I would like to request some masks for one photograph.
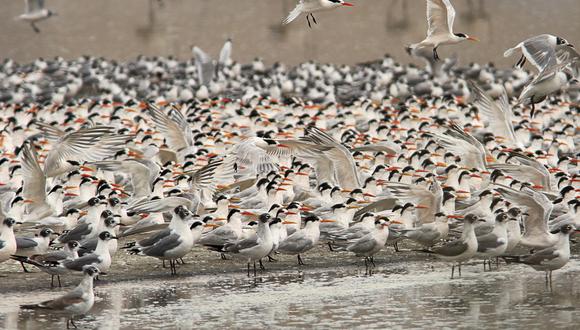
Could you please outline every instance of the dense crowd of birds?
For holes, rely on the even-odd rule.
[[[551,273],[570,261],[570,236],[580,225],[578,192],[580,188],[576,131],[579,119],[578,54],[564,38],[540,34],[505,52],[508,57],[519,51],[523,54],[515,69],[498,69],[492,64],[459,66],[456,59],[441,60],[414,44],[408,51],[426,62],[426,68],[400,64],[388,55],[380,60],[353,66],[308,62],[290,68],[278,62],[269,68],[259,58],[245,66],[232,60],[232,40],[226,41],[217,61],[195,46],[193,60],[143,56],[125,63],[87,56],[73,60],[41,59],[25,65],[6,59],[0,66],[0,106],[3,116],[0,138],[0,263],[12,259],[21,263],[24,271],[31,265],[56,278],[74,272],[85,272],[85,278],[77,288],[59,299],[22,307],[69,311],[73,315],[85,313],[93,305],[92,278],[108,272],[119,249],[168,262],[172,275],[195,244],[216,252],[221,258],[240,257],[247,261],[248,277],[264,259],[280,254],[295,255],[300,266],[311,249],[329,248],[333,253],[345,251],[363,259],[369,274],[375,266],[373,257],[387,245],[409,241],[426,254],[434,254],[452,263],[452,278],[457,266],[477,257],[489,268],[502,257],[507,263],[524,263],[546,273],[546,281],[551,284]],[[535,66],[537,73],[522,69],[527,60]]]

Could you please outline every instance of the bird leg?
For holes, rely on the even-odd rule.
[[[248,262],[247,265],[247,276],[250,277],[250,262]]]
[[[458,272],[460,278],[461,276],[461,263],[458,263]]]
[[[277,262],[278,260],[274,258],[269,255],[268,256],[268,261],[271,262]]]
[[[266,270],[264,265],[263,264],[261,258],[259,261],[260,270],[262,270],[262,271]]]
[[[525,55],[522,54],[521,58],[518,61],[515,66],[517,68],[522,68],[526,62],[526,58]]]
[[[258,276],[257,275],[256,264],[255,260],[253,264],[254,277]]]
[[[220,253],[221,259],[224,260],[228,260],[225,254],[224,253]]]
[[[36,33],[40,33],[40,29],[36,26],[34,22],[32,22],[30,23],[33,29]]]
[[[309,17],[311,15],[306,15],[306,16],[308,23],[309,28],[311,28],[311,23]]]
[[[530,118],[533,119],[535,112],[535,105],[533,95],[531,98],[531,107]]]
[[[312,13],[310,14],[312,18],[314,23],[317,24],[317,22],[315,17]]]
[[[74,324],[74,319],[72,315],[71,314],[70,320],[70,324],[76,329],[77,327],[75,323]],[[67,329],[69,328],[68,323],[69,320],[67,320]]]
[[[452,266],[451,279],[455,278],[454,277],[455,266],[453,263]]]
[[[30,273],[30,270],[29,272],[22,261],[20,262],[24,272],[26,273]]]
[[[305,265],[299,253],[297,256],[298,261],[298,265]]]
[[[57,275],[58,283],[59,283],[59,287],[62,287],[60,277],[60,275]]]
[[[398,245],[398,241],[395,241],[393,245],[395,250],[395,252],[400,252]]]
[[[51,275],[51,288],[54,288],[54,276],[56,275]]]
[[[435,61],[439,61],[440,59],[437,52],[437,47],[434,47],[433,52],[433,56]]]
[[[334,252],[334,250],[332,246],[330,241],[326,244],[328,244],[329,250],[329,251]]]
[[[179,258],[179,260],[180,260],[182,265],[186,263],[184,261],[183,258]]]
[[[370,258],[369,256],[369,261],[370,261],[374,269],[375,266],[376,267],[375,263],[374,262],[374,258],[372,255]]]

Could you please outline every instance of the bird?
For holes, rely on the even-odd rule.
[[[433,57],[435,60],[439,60],[439,56],[437,52],[438,47],[442,45],[453,45],[467,40],[472,41],[479,41],[478,39],[463,33],[453,33],[453,26],[456,13],[454,8],[449,0],[427,0],[427,18],[428,26],[427,37],[422,41],[418,43],[409,45],[406,49],[409,54],[412,54],[415,50],[428,47],[429,48],[433,48]]]
[[[389,222],[384,219],[377,219],[374,224],[374,227],[372,231],[362,237],[347,241],[347,246],[343,249],[353,253],[358,257],[364,257],[365,265],[369,273],[370,266],[375,267],[374,259],[374,255],[380,251],[386,244],[389,234]]]
[[[478,242],[474,230],[475,221],[485,221],[472,214],[467,214],[464,218],[464,226],[462,234],[460,238],[449,242],[437,247],[433,248],[432,251],[435,255],[443,260],[453,262],[451,274],[451,278],[453,278],[455,269],[457,263],[459,274],[461,277],[461,263],[470,259],[476,254],[478,247]]]
[[[350,7],[354,6],[354,4],[340,0],[299,0],[299,2],[296,6],[283,21],[283,25],[289,24],[301,15],[301,14],[306,13],[307,22],[309,27],[312,28],[310,18],[311,17],[314,24],[318,24],[313,14],[314,12],[325,11],[335,9],[344,6]]]
[[[221,252],[237,255],[243,258],[247,258],[247,268],[248,276],[250,276],[250,265],[253,261],[254,276],[256,276],[256,262],[269,255],[273,248],[273,237],[270,229],[269,222],[272,218],[269,213],[264,213],[259,216],[258,227],[256,230],[256,236],[243,239],[233,243],[229,243],[225,244]]]
[[[17,250],[17,245],[13,227],[17,222],[12,218],[6,218],[2,220],[2,225],[0,228],[0,263],[10,259],[10,256],[14,254]]]
[[[74,322],[74,317],[80,315],[86,314],[93,306],[95,298],[93,288],[93,283],[95,278],[99,273],[99,268],[92,266],[87,266],[83,268],[84,277],[79,284],[72,290],[61,297],[36,304],[28,304],[19,306],[21,309],[30,310],[46,310],[58,313],[64,313],[69,315],[66,325],[67,329],[71,327],[78,328]]]
[[[62,286],[60,276],[65,274],[69,271],[65,268],[57,267],[58,264],[64,260],[73,260],[78,258],[78,252],[80,245],[80,243],[76,241],[68,241],[62,250],[50,251],[48,253],[32,255],[28,257],[24,256],[14,255],[10,256],[14,260],[31,264],[35,266],[42,271],[50,275],[51,275],[51,287],[54,287],[54,278],[56,275],[60,287]]]
[[[52,16],[56,16],[57,13],[45,8],[44,5],[44,0],[25,0],[25,12],[16,18],[19,20],[22,20],[30,23],[31,26],[36,33],[41,33],[40,29],[36,25],[37,22],[48,19]]]
[[[174,209],[173,213],[177,220],[174,222],[174,226],[169,234],[156,242],[152,245],[143,247],[134,247],[129,250],[130,253],[134,254],[154,257],[163,260],[169,260],[171,272],[172,276],[177,274],[176,265],[176,260],[184,256],[191,251],[194,243],[193,236],[190,228],[187,223],[191,217],[191,213],[184,206],[179,206]]]
[[[44,254],[48,251],[49,245],[51,242],[51,236],[55,232],[49,228],[45,228],[40,231],[36,237],[16,237],[16,241],[17,249],[14,255],[25,256],[29,256],[33,255]],[[22,267],[25,272],[28,272],[23,263],[21,263]]]
[[[551,233],[558,236],[558,242],[553,246],[544,249],[540,249],[528,255],[516,256],[507,256],[503,257],[507,262],[524,263],[539,271],[544,271],[546,274],[546,283],[551,286],[552,280],[552,273],[553,271],[561,268],[567,264],[570,258],[570,235],[578,231],[576,231],[575,227],[569,224],[565,224]]]
[[[278,252],[284,254],[297,255],[298,265],[305,265],[300,255],[315,247],[319,240],[320,236],[320,231],[319,226],[321,221],[330,222],[334,222],[334,220],[321,220],[317,215],[310,215],[304,219],[304,228],[298,230],[281,242],[278,247]]]

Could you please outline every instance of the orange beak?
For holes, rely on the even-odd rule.
[[[337,221],[330,219],[329,219],[323,219],[319,222],[324,223],[332,223]]]
[[[469,36],[467,39],[468,40],[476,42],[479,42],[480,40],[478,38]]]
[[[353,7],[354,5],[354,4],[346,2],[345,2],[341,5],[344,6]]]

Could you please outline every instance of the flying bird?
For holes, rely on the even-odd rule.
[[[48,19],[49,17],[57,15],[56,13],[48,9],[44,8],[44,0],[25,0],[25,12],[16,18],[16,19],[25,21],[29,22],[31,26],[36,33],[40,33],[40,29],[36,25],[37,22]]]
[[[331,10],[339,7],[346,6],[350,7],[355,6],[351,3],[341,0],[300,0],[298,4],[283,21],[283,26],[290,23],[303,13],[306,13],[307,17],[308,25],[311,29],[311,25],[310,16],[316,25],[317,23],[316,19],[313,14],[314,12]]]
[[[474,41],[480,41],[476,38],[463,33],[453,33],[453,25],[456,12],[449,0],[427,0],[427,14],[428,28],[427,37],[422,41],[418,43],[410,45],[406,49],[409,54],[413,54],[415,50],[428,47],[429,48],[433,47],[433,56],[435,60],[440,60],[436,49],[442,45],[453,45],[467,40]]]

